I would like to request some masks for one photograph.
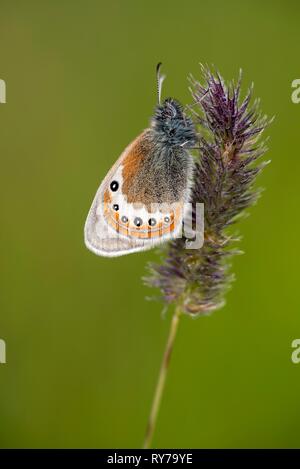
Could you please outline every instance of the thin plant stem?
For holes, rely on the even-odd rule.
[[[153,400],[150,414],[143,448],[150,448],[152,441],[153,436],[156,426],[157,419],[158,413],[164,390],[166,378],[169,366],[171,356],[178,326],[180,314],[181,314],[180,309],[177,307],[175,310],[171,323],[168,337],[162,361],[157,383]]]

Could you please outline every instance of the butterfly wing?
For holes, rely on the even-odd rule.
[[[191,164],[186,168],[188,174],[184,176],[180,192],[176,183],[176,171],[172,173],[161,163],[162,155],[157,155],[151,134],[151,130],[146,130],[128,146],[108,173],[97,192],[88,215],[85,226],[85,245],[93,252],[99,255],[111,257],[118,256],[151,248],[158,244],[180,235],[185,204],[189,196],[189,186],[188,182],[191,175]]]

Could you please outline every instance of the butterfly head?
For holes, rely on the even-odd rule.
[[[165,76],[161,75],[160,74],[161,63],[159,63],[156,68],[158,103],[153,117],[151,121],[151,126],[155,135],[156,142],[169,147],[178,146],[189,148],[193,147],[196,141],[196,135],[194,126],[192,120],[184,114],[182,107],[175,99],[171,98],[166,99],[162,104],[161,101],[161,94],[162,86]]]
[[[172,98],[168,98],[163,103],[158,105],[151,122],[151,126],[154,132],[158,142],[170,146],[183,146],[187,148],[194,146],[196,139],[196,135],[194,125],[191,119],[184,114],[182,107],[177,101]]]

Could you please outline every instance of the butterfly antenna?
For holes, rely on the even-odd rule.
[[[162,103],[161,102],[161,96],[162,84],[165,78],[165,75],[160,75],[160,69],[162,64],[161,62],[157,64],[156,71],[157,88],[158,104]]]

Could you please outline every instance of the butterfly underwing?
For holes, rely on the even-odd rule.
[[[181,105],[174,98],[169,98],[160,103],[160,96],[163,77],[159,75],[160,63],[157,67],[158,97],[158,104],[151,119],[149,128],[143,131],[124,151],[105,177],[96,194],[86,220],[84,231],[85,245],[93,252],[98,255],[110,257],[117,256],[148,249],[180,235],[186,205],[189,201],[193,175],[193,158],[188,151],[195,145],[196,137],[193,121],[185,114]]]

